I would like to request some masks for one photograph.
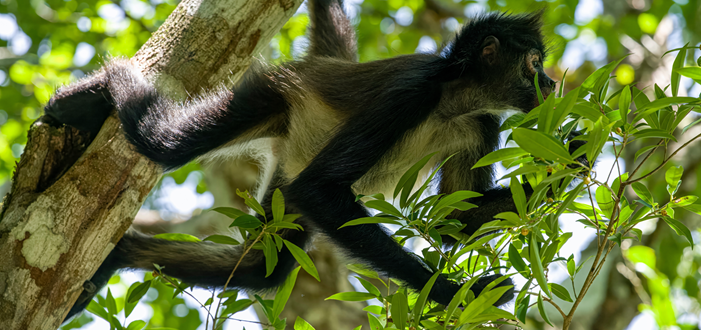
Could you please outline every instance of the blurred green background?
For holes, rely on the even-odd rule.
[[[360,61],[367,61],[416,52],[433,52],[454,34],[468,17],[486,11],[496,10],[517,13],[545,8],[545,31],[551,51],[546,63],[547,73],[556,80],[562,80],[566,70],[565,88],[579,85],[586,76],[605,63],[629,55],[615,72],[616,78],[612,90],[635,81],[640,88],[657,84],[662,87],[669,85],[669,72],[676,53],[663,56],[666,51],[686,44],[698,45],[701,40],[701,4],[699,0],[561,0],[544,1],[520,0],[465,1],[461,0],[348,0],[346,9],[358,31]],[[42,107],[56,87],[82,77],[98,67],[109,56],[132,56],[163,22],[179,2],[172,0],[0,0],[0,197],[7,192],[13,169],[23,150],[29,126],[42,114]],[[692,250],[666,227],[653,225],[643,228],[645,235],[642,244],[652,247],[657,254],[656,266],[666,279],[673,307],[674,326],[662,321],[655,306],[640,307],[641,293],[631,286],[619,254],[609,259],[610,266],[603,271],[591,296],[577,312],[575,329],[648,329],[669,328],[698,329],[701,312],[698,284],[701,279],[701,256],[699,247]],[[156,188],[144,207],[166,221],[173,219],[187,219],[201,210],[211,207],[213,200],[198,164],[193,164],[168,175]],[[182,329],[203,328],[197,307],[179,298],[154,300],[158,296],[170,296],[168,288],[152,288],[142,306],[145,311],[133,317],[151,318],[149,329],[161,326]],[[309,19],[304,4],[298,12],[273,39],[267,53],[261,55],[274,63],[303,56],[307,41],[305,35]],[[699,180],[701,153],[697,142],[673,160],[685,168],[683,194],[700,195]],[[679,95],[700,95],[701,86],[683,77]],[[588,254],[590,235],[580,235],[582,239],[571,248],[582,259]],[[649,188],[662,197],[666,194],[663,174],[651,177]],[[105,327],[105,323],[91,322],[92,316],[83,315],[70,325],[98,329]],[[685,214],[684,222],[692,229],[695,241],[699,242],[699,219]],[[526,329],[550,329],[535,313],[526,325]],[[260,325],[244,322],[228,322],[226,329],[257,329]],[[112,289],[116,297],[121,296],[128,286],[114,277]],[[688,51],[687,65],[694,65],[701,54],[701,50]],[[133,281],[150,275],[130,273],[122,276]],[[583,231],[583,226],[572,225],[564,229]],[[627,166],[633,165],[633,155],[626,155]],[[651,290],[643,281],[642,290]],[[688,135],[699,134],[693,128]]]

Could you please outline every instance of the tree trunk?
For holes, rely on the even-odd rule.
[[[0,329],[56,329],[82,290],[82,285],[94,272],[128,227],[137,211],[161,174],[160,168],[135,152],[125,139],[116,116],[110,116],[91,144],[89,136],[70,127],[55,128],[40,119],[30,128],[28,144],[14,174],[11,193],[6,196],[0,214]],[[234,0],[184,0],[132,60],[163,92],[172,97],[195,94],[202,89],[236,81],[250,64],[252,55],[258,54],[303,1],[296,0],[262,1]]]

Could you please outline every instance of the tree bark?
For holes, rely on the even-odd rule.
[[[135,152],[125,139],[116,116],[110,116],[92,142],[86,134],[69,127],[54,128],[43,117],[30,128],[28,144],[13,177],[11,193],[6,196],[0,214],[0,329],[56,329],[82,290],[82,284],[91,276],[131,223],[138,209],[162,173],[160,168]],[[168,19],[131,60],[166,94],[173,97],[195,94],[201,90],[224,83],[233,84],[251,63],[251,57],[261,51],[303,1],[296,0],[262,1],[234,0],[183,0]]]

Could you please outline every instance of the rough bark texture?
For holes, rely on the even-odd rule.
[[[37,121],[30,131],[27,146],[14,175],[11,194],[6,195],[0,217],[0,329],[56,329],[82,289],[82,283],[90,277],[130,224],[141,204],[162,173],[158,167],[134,152],[121,133],[118,120],[111,116],[91,144],[89,137],[71,128],[54,128],[47,122]],[[237,80],[251,62],[251,57],[261,50],[303,1],[296,0],[262,1],[234,0],[184,0],[132,60],[151,79],[170,96],[193,94],[204,88],[221,83],[228,75]]]
[[[362,309],[368,304],[364,302],[350,302],[330,300],[324,300],[337,292],[355,291],[348,279],[349,272],[345,266],[345,258],[341,257],[335,247],[322,239],[315,239],[314,248],[309,254],[318,270],[320,277],[320,282],[304,271],[300,271],[294,288],[287,304],[280,317],[287,319],[287,329],[293,329],[297,316],[301,317],[317,329],[352,329],[361,325],[365,328],[369,327],[367,315]]]

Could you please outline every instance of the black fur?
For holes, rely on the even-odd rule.
[[[279,186],[285,195],[287,211],[304,215],[298,221],[305,227],[305,232],[289,231],[284,237],[301,247],[308,247],[311,237],[321,231],[351,256],[420,290],[434,273],[394,241],[379,224],[338,228],[347,221],[369,215],[362,204],[356,202],[352,186],[376,167],[391,162],[401,151],[396,146],[416,138],[431,139],[416,134],[421,125],[429,123],[454,130],[457,122],[467,125],[460,134],[451,138],[471,145],[460,150],[442,169],[440,190],[443,194],[466,188],[485,195],[470,201],[480,206],[468,212],[457,212],[453,215],[466,224],[465,233],[471,234],[496,213],[515,210],[510,191],[501,188],[493,189],[493,168],[470,169],[477,160],[498,147],[499,117],[492,111],[510,109],[529,112],[537,103],[533,74],[538,73],[543,94],[547,97],[555,83],[542,71],[542,60],[545,54],[540,27],[540,13],[524,15],[486,14],[471,20],[442,54],[415,54],[366,63],[355,63],[356,54],[354,33],[339,0],[315,0],[310,3],[311,27],[309,55],[304,60],[247,72],[245,80],[231,91],[219,91],[182,104],[173,102],[162,96],[126,62],[113,62],[91,77],[59,91],[46,108],[47,114],[66,124],[93,131],[100,128],[95,122],[107,115],[112,103],[116,107],[126,135],[138,151],[167,169],[173,169],[226,144],[266,137],[292,139],[298,124],[312,132],[317,122],[295,123],[296,109],[316,101],[331,116],[339,118],[338,125],[315,142],[320,145],[305,167],[298,173],[287,173],[283,165],[278,168],[271,189]],[[153,262],[165,267],[163,272],[192,284],[209,287],[222,287],[239,258],[241,248],[207,243],[170,242],[128,231],[88,284],[101,287],[115,271],[122,268],[151,269]],[[254,290],[263,290],[280,285],[295,263],[287,248],[282,250],[275,273],[266,279],[264,257],[258,252],[248,255],[232,279],[230,286]],[[440,276],[429,297],[442,304],[448,304],[460,285]],[[67,317],[82,310],[94,294],[94,290],[86,290]],[[478,294],[499,274],[483,277],[472,289]],[[496,302],[502,304],[513,298],[513,289]],[[77,106],[86,99],[89,107]],[[511,285],[507,279],[500,285]]]

